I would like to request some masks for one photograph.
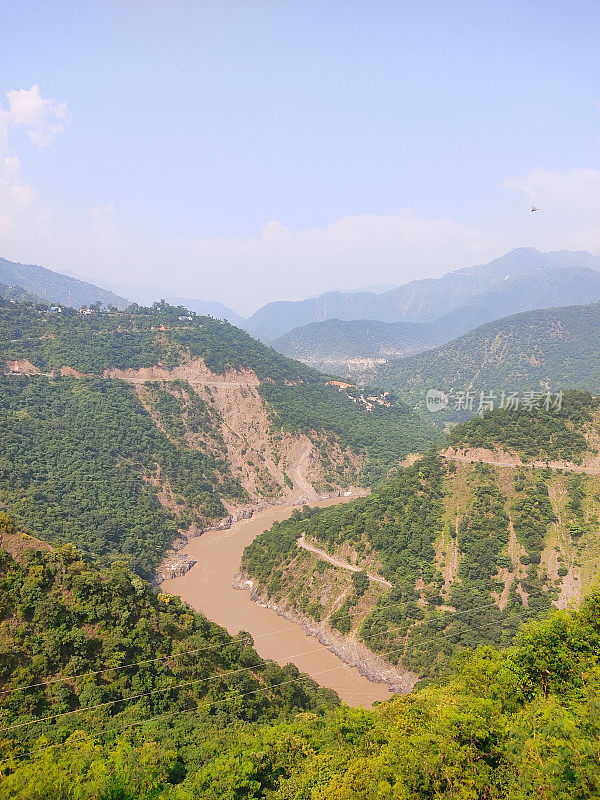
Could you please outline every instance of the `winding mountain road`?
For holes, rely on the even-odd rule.
[[[325,552],[306,542],[303,534],[298,540],[297,545],[301,548],[307,550],[321,559],[335,566],[354,572],[360,572],[362,569],[342,560],[334,558]],[[370,581],[392,588],[392,583],[379,576],[366,573]]]
[[[534,461],[530,463],[520,462],[514,460],[504,460],[444,452],[442,455],[448,460],[457,461],[465,463],[483,463],[499,467],[508,467],[512,468],[523,467],[532,467],[541,469],[548,468],[565,472],[571,472],[596,476],[600,474],[600,466],[597,467],[589,465],[578,465],[566,462],[550,461]]]

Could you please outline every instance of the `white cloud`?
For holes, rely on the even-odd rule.
[[[377,282],[400,283],[488,260],[516,246],[531,245],[543,249],[586,249],[600,253],[600,171],[582,168],[561,172],[536,168],[521,176],[510,177],[502,184],[507,194],[496,198],[498,214],[491,213],[479,228],[448,217],[421,216],[408,208],[387,215],[365,214],[343,217],[326,226],[303,229],[289,228],[275,220],[267,222],[259,233],[248,238],[226,237],[167,240],[150,230],[143,235],[132,233],[119,217],[113,203],[53,212],[22,178],[20,160],[9,147],[10,132],[17,127],[26,132],[34,146],[47,147],[63,130],[69,119],[65,103],[42,97],[36,84],[29,89],[7,92],[7,102],[0,110],[0,255],[93,276],[102,274],[107,280],[163,286],[174,294],[205,299],[219,299],[248,314],[268,300],[301,298],[335,288],[348,289]],[[535,215],[528,212],[530,202],[541,208]]]
[[[469,264],[497,254],[490,239],[483,231],[448,218],[421,217],[411,210],[403,209],[391,215],[366,214],[340,218],[327,227],[293,231],[274,220],[264,226],[259,236],[244,240],[237,238],[198,239],[178,242],[175,264],[169,272],[181,291],[193,281],[197,296],[223,296],[223,286],[236,286],[239,301],[248,309],[275,297],[300,297],[334,288],[351,288],[377,280],[400,283],[425,274],[438,274],[454,266]]]
[[[8,234],[22,240],[35,237],[38,233],[47,235],[49,231],[49,217],[46,209],[41,208],[34,187],[23,181],[21,177],[21,164],[18,156],[10,152],[10,134],[13,129],[21,128],[25,131],[33,144],[39,147],[45,147],[52,143],[58,134],[62,133],[68,121],[67,107],[65,103],[52,99],[42,97],[38,86],[34,85],[29,89],[13,90],[6,92],[7,105],[0,107],[0,234],[3,244]]]
[[[550,208],[569,208],[596,213],[600,212],[600,171],[583,168],[574,169],[565,173],[546,171],[536,167],[525,176],[509,178],[503,183],[506,188],[523,193],[531,203]]]
[[[34,202],[36,195],[35,191],[31,185],[20,183],[16,183],[9,186],[9,191],[19,204],[29,205]]]
[[[68,113],[66,103],[41,96],[38,85],[34,84],[30,89],[11,90],[6,92],[9,108],[0,110],[0,130],[6,137],[11,126],[24,128],[31,142],[37,146],[44,147],[52,143],[58,134],[63,133],[68,120]]]

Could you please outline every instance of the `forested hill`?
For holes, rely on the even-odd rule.
[[[17,303],[25,303],[36,304],[42,302],[43,298],[29,292],[19,286],[13,285],[9,286],[0,282],[0,301],[13,301]]]
[[[342,506],[301,512],[257,538],[244,552],[242,564],[260,598],[270,601],[287,614],[357,638],[392,663],[425,677],[439,675],[462,649],[480,644],[508,645],[522,619],[544,617],[555,608],[579,603],[594,585],[600,572],[600,489],[599,402],[584,392],[566,392],[561,410],[494,412],[455,428],[448,439],[451,446],[444,455],[432,451],[401,472],[396,478],[375,488],[370,496]],[[304,548],[306,544],[340,563],[333,564]],[[542,466],[557,461],[555,470]],[[540,462],[538,469],[526,464]]]
[[[377,364],[425,350],[446,342],[489,320],[493,316],[483,307],[472,305],[445,315],[434,322],[384,322],[373,320],[341,320],[333,319],[309,324],[291,331],[272,342],[272,346],[284,355],[297,359],[324,372],[333,372],[368,382],[376,372]]]
[[[337,800],[376,796],[429,800],[462,797],[522,800],[533,797],[549,800],[584,800],[600,793],[599,707],[600,597],[593,594],[578,613],[560,612],[544,623],[529,624],[518,632],[515,646],[502,652],[490,646],[464,656],[450,677],[367,711],[340,706],[335,695],[289,665],[282,668],[259,657],[245,633],[233,638],[172,596],[157,594],[119,563],[104,571],[83,563],[72,546],[50,551],[42,542],[25,538],[0,514],[1,689],[0,800],[199,800],[297,800],[301,798]]]
[[[412,406],[424,409],[426,392],[431,388],[447,392],[472,389],[478,398],[480,392],[500,394],[502,390],[519,392],[550,388],[553,392],[578,387],[596,394],[600,389],[600,303],[587,306],[575,306],[525,312],[484,325],[439,348],[384,365],[376,373],[377,382],[395,391]]]
[[[516,458],[524,463],[563,463],[593,472],[600,472],[600,399],[583,390],[570,390],[564,392],[557,407],[555,395],[548,410],[543,395],[535,401],[533,407],[489,410],[452,429],[448,437],[448,445],[452,450],[471,451],[474,458],[481,457],[480,450],[490,451],[486,458],[501,460],[507,456]]]
[[[252,647],[252,637],[242,632],[234,638],[173,596],[156,593],[120,561],[103,570],[84,562],[71,544],[53,550],[45,543],[19,532],[6,514],[0,512],[0,650],[2,655],[0,677],[0,798],[146,797],[145,789],[159,774],[166,787],[179,785],[190,771],[200,786],[215,779],[214,759],[226,750],[237,749],[247,735],[263,730],[267,722],[284,724],[301,712],[319,717],[340,702],[333,691],[321,688],[292,664],[282,667],[262,659]],[[73,794],[78,769],[90,793]],[[132,794],[121,793],[120,782],[129,786]],[[114,754],[104,758],[103,745]]]
[[[147,308],[134,305],[123,311],[79,313],[67,308],[60,313],[48,313],[31,309],[26,304],[5,304],[0,309],[0,357],[1,361],[27,359],[41,372],[58,372],[65,366],[82,373],[102,376],[104,371],[111,368],[137,370],[159,365],[168,370],[194,358],[201,358],[212,372],[223,373],[229,369],[247,368],[254,371],[259,379],[279,381],[323,380],[315,371],[282,356],[258,342],[243,331],[221,320],[192,314],[183,307],[175,307],[163,303]]]
[[[11,287],[19,287],[30,294],[41,298],[48,303],[54,303],[76,307],[98,303],[123,308],[127,305],[128,301],[112,292],[82,280],[36,265],[24,264],[12,262],[0,257],[0,282]]]
[[[108,563],[122,557],[143,575],[151,574],[178,533],[209,526],[232,510],[255,502],[305,498],[357,483],[371,483],[390,473],[410,451],[424,451],[438,434],[401,403],[378,393],[379,402],[367,403],[329,383],[324,376],[271,350],[230,324],[163,304],[153,308],[84,314],[68,311],[49,313],[7,302],[0,310],[0,358],[5,374],[0,377],[0,499],[21,525],[56,542],[73,542],[89,557]]]

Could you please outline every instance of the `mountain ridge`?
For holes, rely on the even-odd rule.
[[[448,343],[428,351],[379,366],[374,373],[375,382],[398,393],[410,406],[426,412],[426,391],[436,388],[447,393],[468,390],[490,392],[499,396],[502,391],[557,391],[573,388],[585,389],[594,393],[600,391],[600,304],[593,303],[585,306],[568,306],[523,312],[484,324]],[[436,420],[452,418],[452,407],[429,415]]]
[[[451,311],[474,303],[488,307],[492,319],[525,310],[563,304],[567,296],[571,298],[568,304],[578,304],[600,298],[600,258],[585,252],[558,251],[543,253],[532,248],[518,248],[486,264],[463,268],[445,274],[439,278],[429,278],[412,281],[382,294],[331,292],[310,299],[298,301],[275,301],[258,310],[243,324],[246,330],[268,341],[278,338],[293,329],[311,323],[333,318],[344,320],[365,319],[387,322],[430,322]]]
[[[113,305],[118,308],[123,309],[128,305],[128,301],[112,292],[90,283],[47,268],[36,265],[12,262],[0,257],[0,282],[12,286],[17,286],[28,292],[37,296],[44,302],[74,307],[93,304],[99,302],[105,305]]]

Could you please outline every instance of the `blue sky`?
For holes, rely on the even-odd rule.
[[[154,284],[187,296],[218,299],[246,313],[270,299],[307,296],[323,290],[424,277],[483,261],[519,245],[600,251],[600,4],[596,2],[359,2],[355,0],[285,2],[85,0],[0,0],[0,179],[0,255],[115,282]],[[532,201],[542,209],[536,215],[528,212]]]

